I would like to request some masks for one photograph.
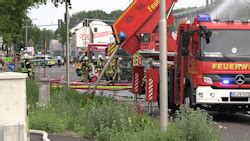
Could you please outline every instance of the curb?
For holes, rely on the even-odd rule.
[[[29,130],[31,134],[35,134],[42,135],[43,141],[50,141],[50,139],[48,139],[48,133],[44,131],[40,130]]]

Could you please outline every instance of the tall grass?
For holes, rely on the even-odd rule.
[[[87,138],[96,139],[102,141],[219,141],[219,133],[212,123],[212,118],[206,113],[199,110],[187,109],[181,108],[176,114],[175,122],[171,122],[166,131],[161,131],[158,120],[142,114],[137,113],[133,104],[128,102],[119,102],[115,101],[111,98],[101,97],[93,97],[88,95],[80,94],[74,90],[54,89],[51,90],[51,100],[50,104],[44,107],[40,107],[36,105],[38,98],[38,88],[36,82],[28,79],[27,84],[28,102],[32,105],[29,114],[30,127],[33,129],[37,129],[44,130],[51,133],[63,133],[66,131],[70,131]]]

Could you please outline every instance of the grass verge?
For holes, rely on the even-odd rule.
[[[30,128],[44,130],[50,133],[64,133],[70,131],[87,138],[96,139],[102,141],[161,141],[165,140],[174,141],[219,141],[219,134],[212,124],[212,118],[206,113],[200,110],[186,109],[182,108],[176,114],[175,122],[170,123],[166,131],[162,131],[159,126],[159,121],[150,117],[149,116],[137,113],[133,104],[128,102],[119,102],[115,101],[111,98],[99,97],[92,97],[88,95],[80,94],[73,90],[55,89],[51,89],[51,101],[49,105],[41,107],[36,104],[38,100],[38,87],[35,81],[31,80],[27,80],[27,89],[28,101],[30,105],[29,120]]]

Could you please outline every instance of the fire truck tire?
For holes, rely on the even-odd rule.
[[[171,109],[171,112],[175,113],[176,110],[178,110],[178,106],[176,104],[175,105],[173,101],[170,102],[170,100],[172,99],[168,98],[169,102],[168,100],[168,108]],[[160,110],[160,89],[158,89],[157,102],[157,103]]]
[[[188,85],[186,85],[185,90],[184,105],[186,108],[188,107],[192,108],[193,99],[192,96],[192,90],[190,86]]]
[[[158,93],[157,98],[157,103],[160,110],[160,93]]]

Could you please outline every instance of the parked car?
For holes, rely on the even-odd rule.
[[[56,65],[57,61],[56,63],[56,60],[49,55],[44,55],[46,56],[42,55],[36,55],[32,61],[31,59],[32,64],[36,65],[40,65],[46,67],[47,66],[51,67],[55,65]]]

